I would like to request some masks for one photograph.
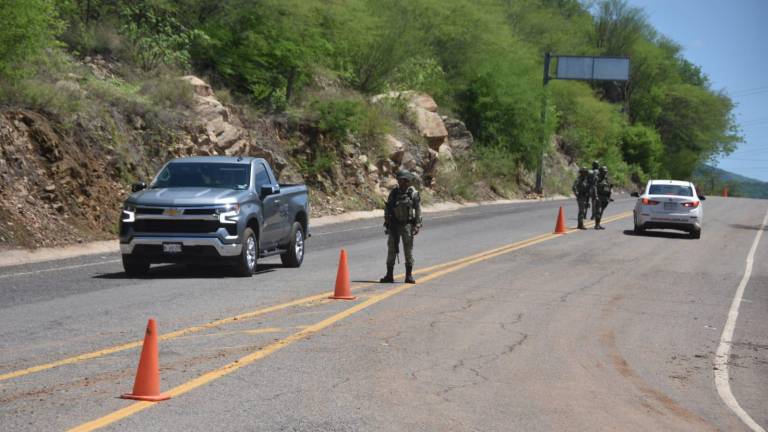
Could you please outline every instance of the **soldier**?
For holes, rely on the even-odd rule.
[[[613,186],[609,181],[607,176],[608,170],[606,166],[600,166],[597,181],[595,186],[597,198],[596,218],[595,229],[600,230],[605,229],[600,224],[603,213],[609,202],[612,201],[611,196]]]
[[[389,195],[385,209],[385,220],[384,225],[388,238],[387,273],[379,282],[384,283],[394,283],[393,273],[396,256],[399,255],[399,246],[401,237],[405,256],[406,272],[405,283],[416,283],[412,274],[414,262],[413,255],[413,239],[418,233],[422,225],[420,198],[418,191],[410,185],[411,175],[408,171],[403,170],[397,173],[398,187],[394,188]]]
[[[592,170],[589,171],[590,189],[590,199],[592,207],[591,216],[590,220],[595,220],[596,216],[597,200],[596,188],[597,179],[599,175],[599,171],[600,165],[598,160],[594,160],[592,163]]]
[[[578,229],[586,229],[584,223],[590,203],[590,199],[591,183],[589,178],[590,174],[586,167],[579,168],[579,174],[573,185],[572,190],[577,199],[578,205]]]

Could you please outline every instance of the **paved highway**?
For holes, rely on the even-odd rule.
[[[712,198],[706,201],[704,231],[699,241],[671,232],[632,235],[631,200],[618,200],[608,208],[606,231],[573,231],[565,235],[551,235],[558,206],[564,205],[570,226],[575,225],[575,202],[537,202],[479,207],[428,215],[416,243],[417,285],[374,283],[383,275],[386,240],[379,220],[364,220],[314,229],[302,269],[283,269],[274,258],[262,260],[260,273],[251,279],[230,278],[225,271],[174,266],[154,266],[147,279],[126,279],[117,254],[0,268],[0,419],[1,430],[228,431],[523,431],[581,430],[750,431],[768,426],[768,238],[755,243],[768,209],[768,201]],[[147,318],[156,318],[160,330],[161,389],[172,393],[172,400],[154,404],[118,399],[131,390]],[[334,283],[339,249],[347,249],[356,301],[325,300]],[[733,340],[720,341],[730,313],[734,324]],[[725,345],[731,352],[719,364],[716,354]],[[741,283],[743,292],[736,309],[732,304]],[[728,373],[717,388],[715,375]]]

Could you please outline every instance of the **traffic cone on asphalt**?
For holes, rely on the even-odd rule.
[[[554,233],[557,234],[562,234],[567,233],[567,229],[566,227],[563,207],[562,206],[559,208],[559,212],[558,216]]]
[[[345,249],[342,249],[340,253],[340,259],[338,268],[334,294],[328,298],[332,299],[351,300],[357,298],[351,295],[350,276],[347,260],[347,253]]]
[[[147,401],[160,401],[169,399],[170,395],[160,393],[159,353],[158,346],[158,337],[155,319],[149,319],[140,358],[132,394],[123,394],[120,398]]]

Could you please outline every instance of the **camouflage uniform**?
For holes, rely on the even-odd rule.
[[[413,243],[414,237],[420,229],[422,225],[420,198],[418,191],[412,186],[408,185],[411,179],[410,173],[401,170],[397,177],[400,184],[392,190],[388,197],[385,209],[385,219],[384,226],[388,235],[387,273],[380,282],[393,282],[393,271],[401,239],[405,258],[406,272],[405,283],[416,283],[411,273],[414,265],[413,250]]]
[[[589,171],[590,191],[590,198],[592,210],[590,219],[595,220],[596,216],[597,208],[597,203],[598,199],[596,191],[596,186],[599,174],[599,167],[600,169],[599,161],[595,160],[592,164],[592,170]]]
[[[607,175],[607,167],[603,166],[600,167],[596,185],[595,186],[597,198],[595,229],[604,229],[600,224],[602,217],[602,215],[609,202],[611,201],[612,185],[609,181]]]
[[[579,175],[572,186],[572,190],[577,199],[578,205],[578,229],[585,229],[584,224],[584,220],[586,217],[590,199],[592,186],[589,178],[590,172],[585,168],[579,168]]]

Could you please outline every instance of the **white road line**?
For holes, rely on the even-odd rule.
[[[766,214],[756,235],[746,261],[746,268],[742,279],[737,289],[728,314],[728,318],[722,333],[714,362],[714,369],[715,383],[718,393],[725,404],[754,432],[765,432],[765,429],[755,422],[745,410],[741,407],[731,391],[729,377],[728,366],[735,327],[743,294],[751,276],[755,254],[760,239],[768,221],[768,211]]]
[[[33,271],[7,274],[0,274],[0,279],[21,276],[32,275],[36,274],[63,270],[67,270],[86,267],[121,262],[121,260],[117,260],[99,261],[99,262],[76,265],[61,267],[52,268]]]

